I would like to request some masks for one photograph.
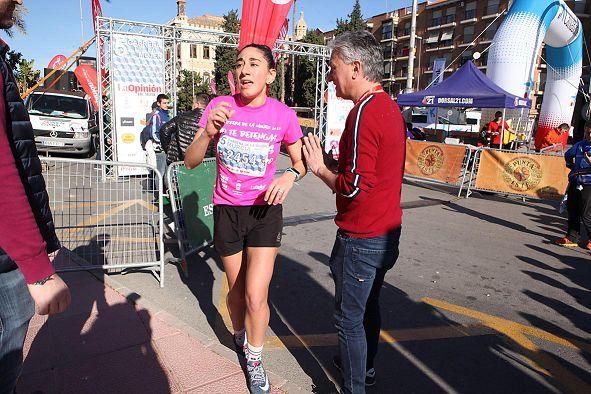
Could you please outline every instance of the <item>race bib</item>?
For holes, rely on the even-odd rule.
[[[219,140],[217,147],[219,158],[223,165],[231,172],[236,174],[257,177],[261,177],[265,175],[267,167],[270,148],[269,144],[265,142],[246,141],[240,140],[224,135]]]

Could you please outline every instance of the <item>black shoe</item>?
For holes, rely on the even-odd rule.
[[[374,386],[376,383],[375,373],[375,369],[373,368],[369,368],[371,369],[366,370],[365,382],[365,386],[367,387]],[[342,375],[342,365],[341,360],[339,356],[334,356],[333,359],[333,364]]]

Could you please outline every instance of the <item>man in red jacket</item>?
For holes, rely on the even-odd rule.
[[[35,311],[35,305],[39,314],[52,314],[59,313],[66,309],[70,301],[70,293],[65,283],[57,276],[47,253],[54,251],[59,245],[52,222],[49,230],[47,223],[52,221],[38,157],[34,142],[33,131],[13,77],[4,59],[8,49],[5,43],[0,41],[0,129],[0,177],[2,181],[0,192],[0,382],[0,393],[13,393],[22,367],[23,355],[22,350],[29,322]],[[22,5],[22,0],[0,0],[0,30],[12,27],[15,5]],[[39,222],[45,227],[44,232],[53,245],[50,251],[42,235]]]
[[[382,52],[380,46],[369,32],[362,31],[343,33],[329,44],[333,50],[330,62],[331,70],[329,80],[335,83],[337,96],[355,101],[355,106],[349,113],[339,147],[340,155],[336,172],[330,171],[323,159],[323,151],[318,137],[311,134],[304,138],[304,154],[311,171],[322,180],[336,193],[337,215],[335,221],[339,229],[330,259],[330,267],[335,283],[335,317],[339,340],[340,358],[335,358],[335,364],[342,372],[344,393],[365,393],[365,386],[375,384],[374,358],[377,352],[380,328],[379,296],[386,272],[393,266],[397,259],[402,220],[400,201],[405,155],[405,125],[398,106],[380,86],[383,70]]]

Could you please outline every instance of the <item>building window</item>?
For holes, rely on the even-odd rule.
[[[391,62],[387,62],[385,63],[384,64],[384,74],[383,78],[385,79],[389,79],[391,75],[392,64]]]
[[[440,10],[436,11],[434,11],[432,15],[431,26],[438,26],[442,24],[442,11]]]
[[[484,39],[488,41],[494,40],[493,39],[497,31],[499,25],[498,22],[494,22],[485,32],[484,35]]]
[[[177,44],[177,49],[176,47],[177,55],[177,59],[181,59],[181,44]]]
[[[197,44],[190,44],[190,58],[197,58]]]
[[[203,59],[210,59],[210,47],[208,46],[204,46],[203,49]]]
[[[573,9],[575,13],[586,13],[586,6],[587,1],[585,0],[575,0]]]
[[[451,7],[446,10],[446,15],[443,21],[444,24],[452,23],[455,22],[456,16],[456,9],[455,7]]]
[[[489,15],[496,14],[499,12],[500,8],[500,0],[489,0],[488,3],[486,15]]]
[[[203,75],[203,80],[205,83],[209,83],[211,78],[210,73],[208,72],[204,72]]]
[[[383,45],[383,55],[384,59],[388,59],[392,58],[392,46],[389,42],[388,44]]]
[[[473,56],[473,55],[472,51],[467,51],[462,54],[462,56],[460,62],[461,65],[465,64],[466,62],[472,60]]]
[[[474,26],[466,26],[464,29],[463,38],[463,42],[466,43],[471,43],[474,39],[474,30],[475,30]]]
[[[474,1],[467,4],[466,3],[465,12],[465,19],[471,19],[476,18],[477,12],[476,14],[477,9],[477,5],[476,1]]]
[[[406,36],[410,35],[411,31],[411,26],[410,22],[405,24],[402,34],[402,36]]]
[[[392,39],[393,35],[392,26],[392,21],[389,21],[382,24],[382,39],[386,40],[387,39]]]

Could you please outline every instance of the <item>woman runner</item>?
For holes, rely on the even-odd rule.
[[[207,106],[199,123],[200,128],[186,154],[185,163],[187,168],[192,169],[200,164],[212,138],[216,146],[217,178],[213,199],[214,207],[214,245],[222,260],[228,283],[229,291],[226,299],[234,332],[234,339],[238,352],[245,354],[250,392],[255,393],[268,393],[270,386],[261,359],[265,334],[269,321],[268,292],[276,257],[281,241],[283,220],[282,215],[282,205],[295,182],[305,175],[306,169],[302,159],[302,133],[295,112],[284,104],[267,96],[268,86],[274,81],[276,73],[273,55],[268,46],[251,44],[244,47],[237,56],[236,71],[241,93],[216,98]],[[276,162],[282,142],[284,144],[293,164],[283,174],[275,178]]]

